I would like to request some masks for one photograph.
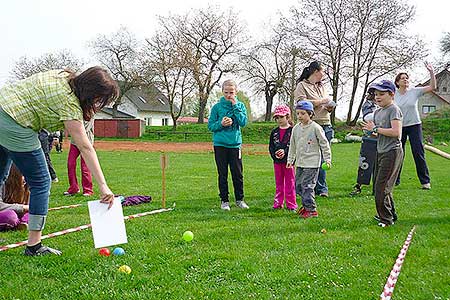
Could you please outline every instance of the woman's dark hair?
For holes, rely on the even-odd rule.
[[[406,75],[409,80],[409,75],[407,73],[403,72],[399,73],[395,78],[395,79],[394,83],[397,88],[399,88],[398,82],[400,81],[402,75]]]
[[[120,93],[120,90],[117,83],[104,68],[96,66],[88,69],[78,75],[68,69],[66,72],[70,73],[68,81],[72,91],[76,95],[80,102],[83,113],[84,120],[89,121],[96,112],[117,99]]]
[[[302,73],[296,83],[298,84],[300,82],[304,80],[309,78],[315,71],[318,71],[323,69],[323,67],[321,63],[317,61],[314,61],[310,63],[309,66],[303,69]]]

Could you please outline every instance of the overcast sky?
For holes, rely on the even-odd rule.
[[[139,38],[150,37],[156,26],[156,15],[167,15],[171,13],[182,13],[187,11],[191,8],[200,8],[207,7],[210,2],[223,8],[233,7],[246,22],[250,32],[254,35],[258,35],[268,20],[277,20],[277,12],[286,13],[290,6],[297,4],[297,0],[261,0],[257,1],[233,0],[165,0],[161,1],[143,0],[128,0],[124,1],[106,0],[14,0],[10,1],[2,1],[0,12],[1,43],[0,58],[0,87],[5,83],[14,64],[21,56],[36,57],[49,52],[53,52],[63,49],[70,49],[74,55],[89,61],[89,54],[85,44],[100,34],[108,34],[116,31],[120,25],[124,25]],[[429,45],[434,57],[438,56],[439,40],[445,31],[450,31],[450,0],[408,0],[407,3],[416,5],[416,19],[409,28],[411,32],[419,34]],[[416,78],[417,82],[424,78]],[[385,3],[389,6],[389,0]]]

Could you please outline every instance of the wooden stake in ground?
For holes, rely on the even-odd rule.
[[[165,171],[167,167],[168,163],[168,158],[165,152],[162,152],[161,155],[160,159],[162,172],[162,208],[165,208],[166,206],[166,184]]]

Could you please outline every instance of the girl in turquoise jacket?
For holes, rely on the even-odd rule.
[[[213,141],[216,165],[218,170],[219,194],[221,201],[221,210],[230,211],[228,192],[228,166],[230,167],[233,183],[235,198],[237,207],[246,209],[250,208],[244,201],[241,146],[242,142],[242,137],[240,128],[247,124],[247,115],[245,105],[237,99],[236,95],[237,91],[237,85],[233,80],[228,80],[223,83],[222,88],[224,96],[212,107],[210,117],[208,121],[208,129],[213,132]]]

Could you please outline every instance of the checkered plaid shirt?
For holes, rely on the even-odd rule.
[[[64,126],[63,121],[68,120],[78,120],[83,121],[83,114],[77,97],[72,93],[67,80],[68,73],[58,70],[54,70],[35,74],[29,77],[6,86],[0,89],[0,107],[19,124],[37,131],[44,128],[50,131],[61,130]]]

